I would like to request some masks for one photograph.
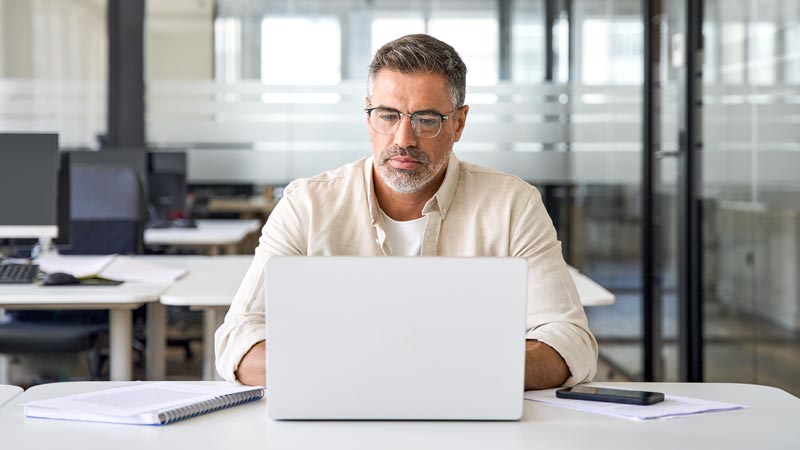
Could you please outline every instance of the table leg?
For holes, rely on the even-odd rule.
[[[147,344],[145,354],[146,372],[145,379],[153,381],[162,381],[166,379],[166,357],[165,353],[166,339],[166,324],[167,320],[166,307],[162,304],[158,302],[151,302],[147,304],[147,323],[146,328]]]
[[[215,368],[215,360],[214,337],[215,331],[222,323],[224,319],[224,311],[214,308],[208,308],[204,310],[203,331],[203,380],[209,381],[222,379],[217,372]]]
[[[132,380],[132,350],[131,348],[133,336],[132,317],[132,311],[128,309],[110,309],[110,350],[110,377],[111,381],[128,381]]]

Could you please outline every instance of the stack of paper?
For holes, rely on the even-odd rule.
[[[665,401],[647,406],[557,398],[555,394],[556,389],[537,391],[529,391],[524,393],[525,399],[594,413],[620,417],[632,420],[645,420],[661,418],[667,418],[711,412],[741,409],[747,406],[669,395],[665,395]]]
[[[76,277],[81,278],[96,276],[113,260],[116,255],[90,256],[65,256],[54,253],[48,253],[36,259],[36,264],[38,264],[41,270],[47,273],[61,272],[70,274]]]
[[[139,260],[135,257],[115,255],[93,256],[67,256],[55,254],[46,254],[36,260],[42,271],[49,273],[58,272],[68,273],[78,278],[99,277],[119,281],[131,281],[170,284],[188,272],[185,268],[160,265],[147,261]]]
[[[135,257],[117,257],[112,261],[100,272],[99,277],[121,281],[132,281],[170,284],[188,272],[185,268],[166,266],[136,259]]]

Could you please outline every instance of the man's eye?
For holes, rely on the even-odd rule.
[[[429,127],[436,126],[438,122],[436,118],[428,117],[418,117],[417,120],[420,125],[425,127]]]
[[[383,113],[378,115],[379,119],[389,122],[396,121],[398,120],[398,116],[397,114],[389,113]]]

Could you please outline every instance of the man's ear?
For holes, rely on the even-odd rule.
[[[458,142],[464,129],[469,109],[469,105],[464,105],[458,110],[454,113],[455,125],[455,129],[454,142]]]

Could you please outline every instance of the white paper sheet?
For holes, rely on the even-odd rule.
[[[48,273],[59,272],[68,273],[79,278],[96,276],[112,280],[170,284],[187,273],[187,269],[183,268],[163,265],[147,261],[140,260],[134,257],[113,255],[95,256],[47,254],[36,260],[41,270]]]
[[[557,398],[555,394],[556,389],[537,391],[528,391],[523,394],[525,399],[584,411],[635,420],[647,420],[661,418],[671,418],[681,416],[711,412],[733,410],[747,408],[747,406],[671,395],[665,393],[665,401],[647,406]],[[592,384],[596,387],[603,387]]]
[[[187,269],[183,268],[163,265],[128,257],[117,257],[112,261],[98,274],[103,278],[120,281],[131,281],[170,284],[187,273]]]
[[[36,259],[35,263],[38,264],[41,270],[48,273],[61,272],[68,273],[78,278],[94,276],[98,276],[101,272],[115,257],[115,255],[89,256],[78,256],[60,255],[56,253],[48,253]]]

